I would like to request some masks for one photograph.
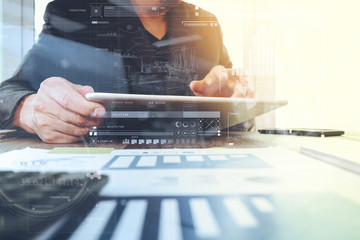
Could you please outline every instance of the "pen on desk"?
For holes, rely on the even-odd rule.
[[[307,156],[318,160],[337,167],[342,169],[353,173],[357,175],[360,175],[360,165],[354,162],[332,155],[321,152],[307,148],[301,147],[300,149],[300,153]]]

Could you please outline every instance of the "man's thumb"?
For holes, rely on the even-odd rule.
[[[86,97],[84,96],[88,93],[93,93],[94,91],[94,89],[90,86],[82,86],[80,87],[76,90],[78,93],[84,97]]]
[[[192,81],[190,84],[190,88],[194,93],[194,94],[198,96],[199,95],[200,95],[205,91],[206,85],[204,80],[201,80],[197,81]]]

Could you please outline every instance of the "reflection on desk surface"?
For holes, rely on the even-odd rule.
[[[80,210],[82,211],[96,203],[98,193],[108,180],[107,176],[95,175],[90,175],[86,173],[46,172],[48,173],[32,172],[6,172],[0,172],[0,239],[27,239],[45,229],[66,215],[70,215]]]
[[[114,150],[110,153],[90,154],[79,154],[62,152],[55,154],[43,149],[25,149],[0,155],[2,172],[0,182],[1,197],[0,216],[0,239],[109,239],[277,239],[360,239],[360,209],[360,178],[355,174],[284,148],[274,147],[261,148],[161,149],[130,149]],[[96,188],[87,187],[90,193],[80,202],[70,200],[79,195],[89,181],[99,182]],[[64,211],[57,211],[61,206],[65,206]],[[31,171],[41,171],[38,176]],[[58,204],[57,208],[52,206],[54,202]]]
[[[22,237],[27,240],[31,236],[35,236],[39,239],[168,239],[282,239],[359,239],[360,233],[358,226],[360,211],[360,206],[341,197],[331,194],[244,194],[240,195],[190,196],[126,197],[110,198],[90,199],[91,204],[77,206],[72,212],[52,217],[16,215],[2,207],[3,228],[0,233],[1,237]],[[17,225],[21,222],[25,225]]]

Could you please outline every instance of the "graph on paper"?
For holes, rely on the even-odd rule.
[[[102,169],[113,170],[136,169],[176,169],[199,168],[266,168],[270,168],[270,165],[252,154],[210,154],[188,155],[141,155],[117,155],[108,163]]]
[[[309,236],[337,237],[345,233],[348,239],[357,239],[360,233],[354,225],[346,225],[347,221],[357,217],[360,212],[359,206],[343,198],[330,194],[304,194],[300,195],[282,194],[269,195],[264,193],[254,195],[232,195],[198,196],[168,197],[164,196],[154,197],[126,197],[112,198],[101,200],[90,212],[79,225],[74,217],[62,227],[61,231],[65,231],[68,226],[77,226],[71,234],[70,239],[154,239],[163,240],[167,239],[178,240],[188,239],[192,240],[203,239],[300,239],[300,235],[304,237]],[[328,221],[326,213],[331,208],[338,218],[333,221]],[[341,232],[337,226],[345,220]],[[344,204],[348,208],[341,208]]]

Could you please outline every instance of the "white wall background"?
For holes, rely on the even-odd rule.
[[[289,105],[276,111],[276,122],[272,121],[271,117],[263,118],[258,127],[266,126],[320,128],[336,128],[345,130],[348,135],[360,136],[360,111],[358,105],[360,101],[360,79],[359,75],[360,55],[360,33],[359,29],[360,17],[360,1],[354,0],[333,1],[323,0],[241,0],[203,1],[199,0],[197,4],[206,6],[213,2],[218,2],[221,6],[212,8],[213,12],[218,14],[224,31],[224,37],[233,59],[237,60],[243,56],[243,61],[239,61],[257,82],[257,93],[260,98],[275,97],[279,99],[288,99]]]
[[[276,76],[276,97],[289,99],[289,106],[278,110],[277,119],[277,125],[284,126],[329,128],[337,128],[345,130],[350,135],[360,135],[360,112],[357,105],[360,101],[359,93],[360,87],[358,68],[360,61],[360,34],[359,30],[360,16],[357,11],[360,7],[360,2],[355,0],[331,1],[319,0],[321,1],[303,0],[290,1],[282,0],[272,0],[273,7],[284,13],[294,13],[285,18],[276,20],[275,30],[277,39],[276,44],[282,64],[282,72]],[[257,1],[260,8],[263,1]]]
[[[1,1],[0,6],[0,34],[1,32],[0,41],[0,73],[2,73],[2,63],[3,59],[2,61],[3,56],[2,52],[3,40],[3,36],[2,32],[3,26],[3,14],[2,5],[3,5]],[[0,81],[1,83],[2,74],[0,74]]]
[[[43,23],[44,23],[43,17],[47,4],[53,0],[35,0],[35,16],[34,20],[35,24],[35,34],[37,39],[38,34],[41,32]]]
[[[30,49],[34,42],[34,0],[2,0],[0,3],[1,7],[0,11],[1,17],[0,33],[1,43],[0,47],[1,49],[0,61],[1,63],[0,82],[12,76],[26,53]]]

